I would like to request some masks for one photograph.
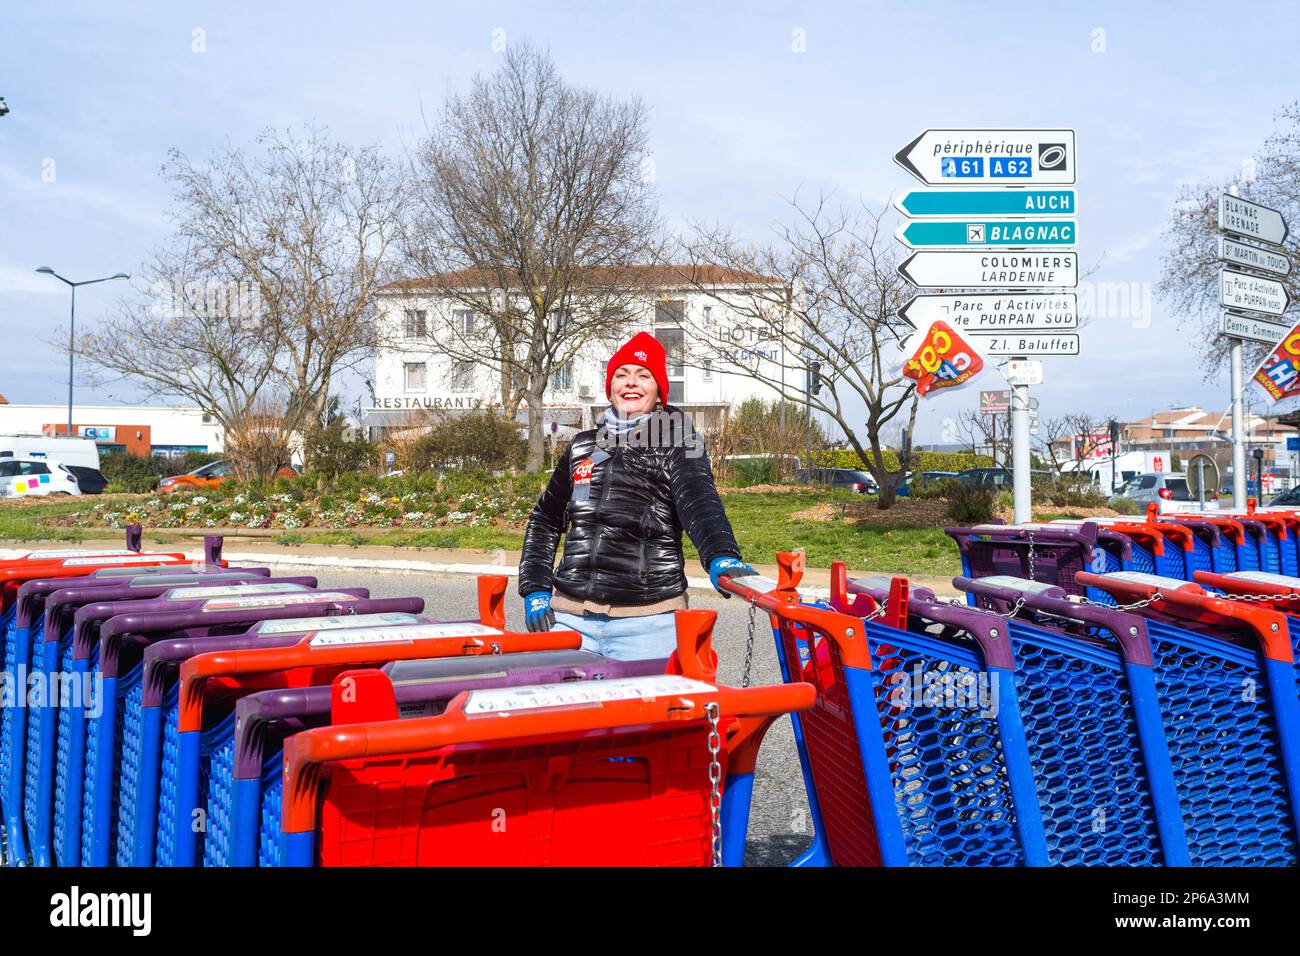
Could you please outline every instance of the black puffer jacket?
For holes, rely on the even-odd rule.
[[[705,569],[715,556],[741,556],[719,497],[704,447],[685,413],[666,405],[621,440],[601,428],[580,432],[571,443],[529,517],[519,572],[519,594],[556,590],[576,599],[623,606],[657,602],[682,594],[686,588],[681,534],[685,529],[699,552]],[[558,568],[552,572],[558,541],[565,535],[564,555]]]

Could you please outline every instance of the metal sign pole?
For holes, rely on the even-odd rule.
[[[1231,374],[1232,411],[1231,426],[1234,508],[1245,508],[1246,501],[1247,475],[1244,436],[1243,393],[1243,342],[1238,339],[1231,339],[1231,349],[1230,354]]]
[[[1029,396],[1028,385],[1013,385],[1012,390],[1011,412],[1012,418],[1012,459],[1014,520],[1017,525],[1032,521],[1030,473]]]
[[[1200,508],[1204,511],[1205,505],[1204,468],[1204,459],[1197,459],[1197,476],[1198,499]]]

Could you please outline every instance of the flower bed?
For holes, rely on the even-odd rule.
[[[482,475],[477,482],[463,478],[422,481],[378,481],[346,491],[335,487],[306,487],[304,482],[287,481],[265,489],[242,487],[229,494],[215,492],[159,494],[100,501],[86,500],[84,508],[48,519],[49,523],[68,528],[122,527],[134,523],[156,528],[342,529],[373,528],[428,529],[443,527],[498,527],[522,529],[542,487],[538,475],[495,479]]]

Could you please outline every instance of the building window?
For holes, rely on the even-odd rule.
[[[703,359],[703,381],[713,381],[713,359]]]
[[[684,331],[679,328],[657,328],[655,334],[665,349],[669,378],[681,378],[684,374]]]
[[[683,300],[661,300],[656,303],[655,320],[655,326],[681,326],[684,318],[685,304]]]
[[[404,337],[408,340],[428,338],[427,314],[425,310],[405,310]]]
[[[564,391],[570,391],[573,387],[573,361],[570,360],[555,368],[551,377],[549,385],[553,389]]]
[[[468,392],[474,390],[474,375],[476,366],[473,361],[465,360],[455,360],[451,363],[448,381],[448,388],[454,392]]]
[[[680,404],[684,399],[684,383],[680,381],[673,381],[669,383],[669,392],[667,404]]]
[[[404,375],[404,390],[408,392],[427,392],[427,367],[426,363],[403,363]]]
[[[703,306],[703,320],[705,328],[709,330],[712,326],[713,320],[713,308],[710,304]]]
[[[569,315],[567,311],[562,310],[551,313],[550,317],[552,330],[554,334],[560,333],[569,323]]]
[[[474,331],[474,311],[466,309],[453,310],[453,319],[457,331],[466,336],[472,335]]]

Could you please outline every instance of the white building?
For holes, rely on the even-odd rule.
[[[682,280],[683,267],[646,267],[646,292],[634,301],[615,341],[591,343],[555,373],[545,394],[543,420],[548,431],[560,438],[591,426],[608,404],[605,394],[606,366],[612,351],[640,330],[652,332],[663,344],[668,355],[669,403],[688,411],[700,429],[715,428],[732,408],[752,397],[774,400],[778,392],[726,357],[752,365],[774,380],[784,379],[802,388],[803,368],[795,356],[784,354],[779,341],[765,340],[737,310],[747,286],[732,273],[711,269],[707,286]],[[407,281],[388,288],[380,295],[379,314],[380,331],[370,407],[362,412],[371,439],[389,430],[417,427],[427,421],[429,412],[455,413],[502,406],[499,374],[491,364],[452,358],[438,347],[437,336],[453,322],[472,333],[482,318],[430,284]],[[519,422],[526,421],[526,410],[520,409]]]
[[[123,451],[142,456],[153,454],[179,457],[190,451],[220,452],[224,450],[223,430],[208,413],[194,407],[158,406],[90,405],[77,403],[73,407],[73,435],[94,439],[101,451]],[[62,435],[67,433],[68,408],[66,404],[11,404],[0,401],[0,434],[37,434]]]

